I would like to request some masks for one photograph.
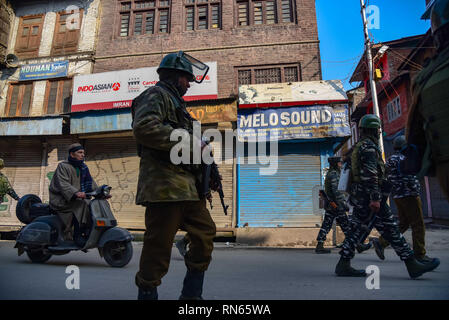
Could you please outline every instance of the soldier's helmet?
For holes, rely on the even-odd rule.
[[[336,163],[341,162],[341,157],[337,156],[333,156],[335,157],[329,157],[328,160],[329,164],[338,164]]]
[[[396,137],[393,142],[393,146],[394,150],[401,150],[403,146],[407,144],[407,143],[406,139],[404,135],[399,135],[401,136]]]
[[[4,168],[4,160],[0,158],[0,170]]]
[[[374,129],[379,129],[381,126],[381,121],[379,117],[373,114],[367,114],[362,117],[359,122],[359,128]]]
[[[180,58],[180,56],[179,52],[177,53],[171,53],[165,56],[162,60],[157,70],[158,74],[159,74],[161,70],[165,69],[176,70],[181,71],[190,75],[190,79],[189,80],[190,82],[194,81],[194,77],[192,65],[185,60]]]
[[[209,66],[205,64],[197,59],[187,54],[182,51],[175,53],[171,53],[165,56],[162,60],[157,70],[158,74],[160,74],[160,71],[165,69],[168,70],[175,70],[180,71],[189,75],[190,77],[189,81],[192,82],[201,83],[205,79],[207,74],[209,70]]]
[[[431,27],[432,33],[434,36],[436,32],[444,26],[448,24],[449,22],[449,0],[436,0],[432,8],[430,16],[431,22]]]

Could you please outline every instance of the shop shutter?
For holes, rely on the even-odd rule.
[[[133,137],[109,137],[105,138],[86,139],[84,144],[86,152],[86,162],[92,176],[98,185],[106,184],[112,187],[111,193],[112,197],[110,200],[111,207],[120,227],[131,229],[145,229],[144,216],[145,208],[141,206],[137,206],[135,203],[139,170],[139,165],[140,159],[137,155],[136,144]]]
[[[245,162],[238,166],[238,226],[261,227],[314,227],[321,222],[321,217],[313,214],[312,190],[314,186],[321,184],[321,167],[319,144],[295,143],[279,143],[278,148],[279,153],[278,160],[278,168],[276,174],[264,176],[259,174],[260,164],[248,164],[245,157]]]
[[[225,150],[225,145],[224,141],[221,145],[217,142],[211,142],[214,149],[214,157],[216,160],[222,179],[223,191],[225,196],[224,200],[225,204],[229,206],[227,215],[224,214],[220,199],[219,194],[215,192],[212,193],[213,198],[212,202],[213,208],[211,211],[208,203],[208,208],[215,223],[217,228],[232,228],[232,219],[234,210],[233,201],[234,198],[233,193],[233,179],[234,157],[233,148],[231,147],[227,153]],[[219,163],[219,159],[221,159],[221,163]]]
[[[40,138],[27,138],[23,139],[13,138],[2,138],[0,141],[0,157],[4,159],[6,166],[2,171],[8,178],[15,191],[20,197],[26,194],[34,194],[39,195],[40,187],[40,182],[42,155],[42,144]],[[0,214],[0,226],[21,226],[20,222],[16,217],[15,209],[17,202],[7,195],[6,202],[2,203]]]

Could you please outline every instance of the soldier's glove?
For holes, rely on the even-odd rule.
[[[331,201],[333,202],[330,202],[331,207],[335,210],[336,208],[337,210],[338,206],[335,202]]]
[[[369,205],[370,209],[374,212],[377,213],[380,209],[380,201],[371,201]]]

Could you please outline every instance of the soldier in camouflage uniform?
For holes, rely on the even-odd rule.
[[[391,194],[398,210],[399,228],[400,233],[404,233],[410,226],[412,230],[413,249],[416,259],[421,262],[428,262],[434,260],[426,256],[425,243],[425,227],[423,218],[422,205],[420,194],[420,184],[416,176],[403,174],[400,170],[399,165],[401,161],[405,160],[405,156],[401,152],[402,148],[406,146],[405,136],[401,135],[396,138],[393,143],[395,153],[386,161],[386,168],[388,180],[392,185],[392,190]],[[381,260],[385,260],[384,249],[390,244],[383,237],[372,240],[377,254]],[[439,259],[435,258],[437,263],[439,263]]]
[[[421,171],[417,177],[430,176],[437,176],[442,190],[449,202],[449,89],[449,0],[436,0],[431,11],[431,30],[437,49],[437,53],[430,62],[415,78],[412,90],[413,97],[407,122],[406,133],[408,143],[417,145],[423,155]]]
[[[330,253],[331,249],[325,249],[323,245],[326,239],[326,237],[332,227],[334,221],[335,219],[346,236],[350,230],[350,224],[346,212],[348,209],[344,195],[338,190],[338,185],[342,163],[340,157],[330,157],[328,159],[330,166],[325,178],[325,191],[330,202],[325,209],[325,214],[322,225],[317,237],[317,244],[315,252],[319,254]],[[365,245],[356,246],[359,253],[370,248],[369,244]]]
[[[354,207],[351,221],[352,225],[351,231],[345,239],[340,253],[341,257],[334,272],[339,276],[351,276],[362,277],[366,276],[365,270],[357,270],[351,267],[350,261],[354,256],[354,248],[365,235],[366,229],[372,227],[376,228],[385,239],[390,242],[400,259],[404,261],[411,278],[415,278],[437,267],[433,262],[422,264],[416,260],[412,251],[403,236],[399,231],[396,221],[386,201],[388,193],[386,195],[385,167],[378,144],[379,132],[381,125],[380,119],[374,115],[365,115],[360,119],[359,127],[361,134],[360,140],[355,146],[351,156],[351,163],[352,183],[350,189],[350,202]]]
[[[7,178],[7,177],[0,172],[0,203],[2,202],[5,195],[7,194],[17,201],[20,199],[12,187]],[[4,167],[4,160],[0,158],[0,169],[1,171]]]
[[[200,165],[188,164],[174,165],[171,160],[170,152],[175,145],[183,144],[189,150],[191,160],[194,150],[202,150],[206,145],[200,138],[193,135],[193,121],[186,109],[185,103],[182,97],[190,86],[189,82],[195,81],[191,63],[184,58],[185,54],[181,52],[166,55],[157,70],[160,80],[155,86],[149,88],[132,101],[133,131],[138,147],[138,155],[141,157],[137,190],[136,204],[146,206],[145,219],[146,229],[139,270],[136,275],[135,281],[139,289],[138,299],[155,301],[158,297],[157,288],[161,283],[162,277],[167,273],[175,234],[180,229],[187,231],[190,241],[189,249],[184,257],[187,270],[180,299],[202,299],[202,293],[204,274],[210,264],[213,247],[213,240],[216,233],[216,227],[207,208],[205,199],[200,199],[196,187],[201,178]],[[170,136],[175,129],[185,129],[186,139],[171,141]]]

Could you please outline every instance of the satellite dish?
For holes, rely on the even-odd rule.
[[[7,67],[12,68],[17,68],[19,64],[19,59],[16,55],[12,54],[8,54],[5,59],[5,63]]]

